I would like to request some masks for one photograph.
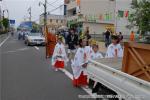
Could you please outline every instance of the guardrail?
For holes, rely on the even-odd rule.
[[[136,99],[138,98],[132,99],[135,100],[149,100],[150,96],[150,83],[141,79],[137,78],[133,76],[123,72],[119,70],[117,70],[106,65],[92,60],[90,60],[91,64],[87,69],[88,74],[90,78],[91,78],[97,82],[99,82],[109,88],[113,90],[119,95],[124,96],[129,95],[134,96],[138,95],[136,96],[141,96],[141,98]],[[97,66],[99,67],[94,67]]]

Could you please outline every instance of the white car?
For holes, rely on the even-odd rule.
[[[40,33],[31,33],[25,36],[25,44],[29,46],[32,45],[45,45],[45,40],[44,36]]]

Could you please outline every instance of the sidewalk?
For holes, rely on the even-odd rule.
[[[0,36],[0,43],[9,35],[7,34],[3,34],[1,35]]]

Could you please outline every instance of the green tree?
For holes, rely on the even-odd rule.
[[[39,31],[40,29],[40,27],[37,23],[33,22],[32,25],[32,29],[36,31]]]
[[[143,34],[147,33],[145,32],[150,32],[150,1],[148,0],[132,0],[132,6],[131,6],[133,10],[134,11],[130,14],[129,19],[130,23],[131,21],[131,25],[130,25],[131,27],[136,26],[137,26],[139,31]]]
[[[2,23],[6,30],[7,29],[9,28],[9,20],[6,18],[5,17],[2,21]]]

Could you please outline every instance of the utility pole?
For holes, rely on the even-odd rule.
[[[47,59],[48,50],[47,52],[48,47],[47,49],[47,43],[48,39],[47,36],[48,32],[47,25],[47,0],[45,0],[45,2],[44,3],[40,2],[39,1],[39,6],[42,4],[44,7],[44,32],[43,32],[45,36],[46,46],[45,45],[46,51],[46,57]]]
[[[39,1],[39,6],[42,4],[44,7],[44,27],[46,27],[47,23],[47,0],[45,0],[45,2],[44,3],[40,2]]]
[[[31,8],[31,6],[28,10],[30,17],[29,16],[30,23],[32,19],[31,20],[32,16],[31,10],[32,12]]]
[[[46,29],[47,23],[47,0],[45,0],[45,2],[44,6],[45,4],[44,9],[44,25]]]

